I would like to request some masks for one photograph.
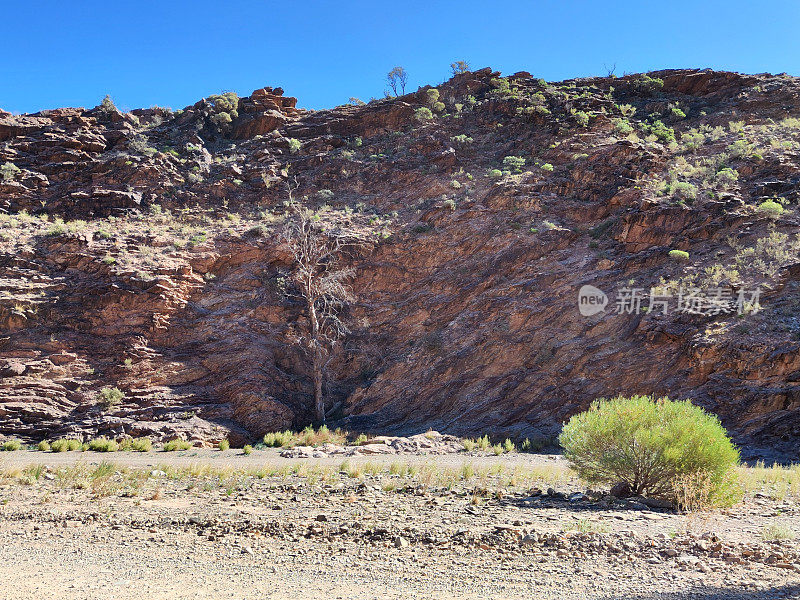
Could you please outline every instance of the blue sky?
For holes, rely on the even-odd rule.
[[[107,93],[124,109],[157,105],[181,108],[211,94],[232,90],[243,96],[264,85],[281,86],[305,108],[325,108],[346,102],[351,95],[365,99],[384,94],[386,73],[395,65],[403,65],[409,73],[409,89],[446,80],[452,60],[467,60],[473,68],[490,66],[507,74],[524,69],[549,80],[605,74],[604,65],[616,64],[617,73],[684,67],[712,68],[752,72],[786,72],[800,76],[800,4],[797,0],[756,2],[678,1],[507,1],[498,3],[462,0],[456,2],[355,0],[304,2],[285,0],[280,2],[227,0],[179,2],[93,0],[24,2],[6,0],[0,7],[4,27],[0,42],[0,108],[14,112],[29,112],[62,106],[95,106]]]

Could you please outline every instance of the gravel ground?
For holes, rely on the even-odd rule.
[[[797,533],[800,513],[797,498],[774,499],[755,494],[733,509],[706,515],[684,515],[645,509],[632,503],[612,503],[598,496],[569,497],[586,489],[565,474],[560,458],[525,455],[493,457],[375,457],[351,459],[351,468],[361,463],[366,472],[338,473],[339,460],[284,461],[272,450],[241,457],[235,452],[52,454],[17,452],[0,457],[6,477],[0,480],[0,597],[17,599],[54,597],[105,598],[454,598],[753,599],[800,598],[800,545],[796,540],[762,541],[764,528],[776,525]],[[254,475],[219,467],[259,468],[285,470]],[[479,472],[472,476],[453,480],[452,473],[467,464]],[[51,467],[21,472],[21,467],[43,463]],[[417,465],[417,473],[406,472],[407,465]],[[117,464],[94,467],[104,459]],[[505,479],[516,473],[517,483]]]

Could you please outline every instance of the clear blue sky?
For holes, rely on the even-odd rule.
[[[549,80],[604,74],[604,64],[617,64],[617,74],[676,67],[707,67],[748,72],[786,72],[800,76],[800,0],[761,1],[568,1],[393,1],[213,1],[17,1],[5,0],[0,7],[2,60],[0,64],[0,108],[14,112],[29,112],[62,106],[95,106],[107,92],[122,109],[159,105],[181,108],[215,92],[234,91],[243,96],[264,85],[281,86],[305,108],[324,108],[343,103],[352,95],[366,100],[383,94],[386,73],[395,65],[403,65],[409,73],[409,89],[440,82],[449,76],[449,62],[463,58],[474,68],[489,66],[508,74],[522,69]]]

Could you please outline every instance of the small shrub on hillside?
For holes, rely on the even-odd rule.
[[[630,88],[635,94],[643,96],[653,96],[657,94],[662,90],[664,83],[662,79],[658,78],[653,78],[643,73],[642,75],[630,83]]]
[[[118,110],[110,96],[111,95],[106,95],[100,103],[99,108],[103,113],[108,114],[114,113]]]
[[[121,404],[125,396],[124,392],[115,387],[111,388],[106,387],[100,390],[101,402],[108,411]]]
[[[487,172],[487,176],[490,178],[501,178],[503,175],[502,171],[498,169],[491,169]]]
[[[5,162],[0,168],[0,179],[3,181],[12,181],[18,176],[21,171],[17,166],[10,162]]]
[[[508,170],[514,173],[520,173],[527,162],[524,158],[516,156],[506,156],[503,160],[503,166]]]
[[[572,114],[576,121],[579,126],[583,127],[587,127],[589,123],[590,119],[590,115],[585,111],[581,111],[573,110]]]
[[[591,483],[614,484],[625,483],[632,494],[664,499],[676,502],[678,498],[677,487],[685,476],[702,474],[707,480],[709,506],[732,505],[736,500],[736,489],[732,477],[733,469],[739,462],[739,453],[728,437],[718,418],[687,401],[671,401],[667,398],[656,399],[649,396],[634,396],[630,398],[619,397],[594,402],[589,410],[572,417],[562,430],[559,440],[571,465],[581,478]]]
[[[253,452],[253,448],[252,446],[248,444],[243,446],[243,454],[245,455],[249,455]]]
[[[51,449],[50,443],[46,440],[43,440],[38,443],[37,448],[39,451],[44,452],[49,452]]]
[[[616,119],[614,122],[614,134],[621,136],[626,136],[632,133],[634,130],[633,128],[627,119]]]
[[[722,169],[715,174],[714,178],[714,182],[725,187],[732,185],[737,181],[739,176],[737,171],[731,168],[726,167]]]
[[[420,107],[415,110],[414,115],[415,120],[419,122],[423,122],[427,121],[432,120],[434,116],[432,112],[429,108],[425,107]]]
[[[287,141],[289,150],[291,154],[295,154],[301,149],[302,145],[300,141],[294,138],[288,138]]]
[[[775,218],[779,217],[784,211],[784,207],[779,203],[773,200],[769,200],[760,204],[758,208],[758,212],[765,214],[770,217]]]
[[[670,250],[668,254],[671,259],[681,261],[688,261],[690,256],[688,252],[680,250],[674,249],[675,250]]]
[[[14,439],[6,440],[0,447],[1,451],[17,451],[21,449],[22,445],[21,441]]]
[[[655,136],[655,138],[663,143],[667,143],[674,142],[676,139],[674,129],[665,125],[662,121],[656,119],[652,124],[643,126],[644,131],[646,134]]]
[[[219,442],[218,447],[220,451],[226,451],[230,449],[230,442],[226,439],[224,439]]]
[[[663,193],[682,201],[690,200],[691,201],[695,200],[699,189],[694,184],[687,182],[673,181],[673,182],[666,184],[663,190]]]

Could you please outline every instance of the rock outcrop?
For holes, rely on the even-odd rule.
[[[0,432],[35,439],[68,433],[252,440],[266,432],[307,424],[312,390],[306,357],[297,341],[306,316],[284,286],[293,266],[279,238],[289,195],[314,209],[331,228],[351,229],[370,242],[342,256],[353,271],[348,336],[336,347],[325,378],[330,418],[339,425],[372,432],[417,433],[431,427],[443,432],[552,439],[565,419],[598,397],[621,393],[650,393],[690,399],[716,413],[752,456],[795,456],[800,445],[800,328],[796,316],[799,267],[797,198],[800,163],[800,81],[790,77],[686,70],[547,83],[520,72],[506,79],[486,68],[404,96],[322,111],[303,111],[279,88],[262,88],[246,98],[214,96],[178,112],[155,108],[123,113],[106,105],[0,118]],[[730,299],[758,286],[761,311],[701,313],[675,311],[680,285],[722,291]],[[578,290],[586,284],[608,293],[607,307],[587,317],[578,311]],[[650,303],[650,289],[671,289],[669,315]],[[617,311],[623,289],[640,291],[640,309]],[[122,389],[123,403],[108,408],[99,400],[105,387]]]

